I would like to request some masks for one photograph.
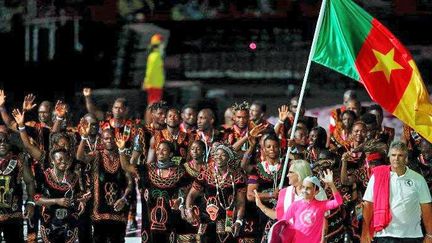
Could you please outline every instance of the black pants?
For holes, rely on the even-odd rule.
[[[24,243],[23,229],[23,225],[22,220],[11,220],[9,221],[0,223],[0,242],[4,241],[7,243],[16,243],[14,242],[20,243]],[[3,233],[4,237],[2,240],[1,233],[2,231]]]
[[[403,238],[385,237],[374,237],[373,242],[376,243],[421,243],[423,242],[423,238]]]
[[[93,227],[94,225],[94,233],[93,231],[94,238],[94,242],[97,243],[124,243],[125,241],[126,228],[126,224],[124,223],[109,221],[104,221],[106,222],[94,222]]]
[[[91,205],[87,204],[84,213],[80,216],[79,221],[79,227],[78,225],[79,231],[79,242],[81,243],[91,242],[93,241],[92,230],[92,225],[90,216],[92,208]]]

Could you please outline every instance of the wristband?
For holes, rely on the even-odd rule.
[[[283,124],[285,122],[283,121],[279,119],[278,119],[277,123]]]
[[[36,205],[34,201],[27,201],[26,204],[31,204],[29,205],[35,206]]]
[[[88,140],[88,137],[81,136],[81,140]]]
[[[237,223],[241,226],[243,226],[243,220],[239,219],[238,219],[234,222]]]
[[[432,234],[426,234],[425,237],[432,239]]]
[[[120,149],[121,148],[118,149],[119,153],[124,153],[126,150],[126,148]]]
[[[64,119],[64,118],[56,116],[56,120],[61,121],[65,120]]]
[[[21,127],[22,126],[18,126],[18,130],[21,132],[25,131],[26,127],[25,129],[25,126]]]

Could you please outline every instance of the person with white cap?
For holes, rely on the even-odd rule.
[[[326,171],[321,179],[332,191],[334,199],[330,200],[318,201],[315,197],[321,187],[319,179],[314,176],[308,176],[303,180],[302,191],[303,199],[298,201],[293,202],[287,212],[283,216],[283,224],[288,227],[281,231],[273,229],[273,232],[270,232],[269,242],[302,242],[317,243],[321,242],[322,234],[322,229],[326,212],[339,206],[343,203],[342,197],[338,191],[333,181],[333,174],[331,170]],[[293,224],[289,223],[292,219]]]

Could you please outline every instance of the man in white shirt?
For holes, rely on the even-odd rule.
[[[399,141],[395,141],[390,146],[389,152],[390,168],[390,191],[389,193],[391,220],[387,226],[382,230],[374,233],[374,242],[382,243],[393,242],[432,242],[432,217],[431,196],[425,180],[421,175],[410,169],[406,166],[408,162],[408,150],[406,145]],[[372,238],[370,232],[371,219],[374,214],[373,198],[375,177],[372,175],[363,198],[364,202],[363,216],[364,218],[362,232],[362,242],[371,242]],[[422,218],[427,235],[423,236],[421,225]]]

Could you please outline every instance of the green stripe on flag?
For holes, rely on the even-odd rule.
[[[329,68],[333,69],[358,81],[360,78],[355,66],[355,62],[357,55],[361,48],[372,27],[373,17],[366,12],[351,0],[328,0],[327,6],[324,14],[323,21],[316,44],[316,48],[312,60]]]

